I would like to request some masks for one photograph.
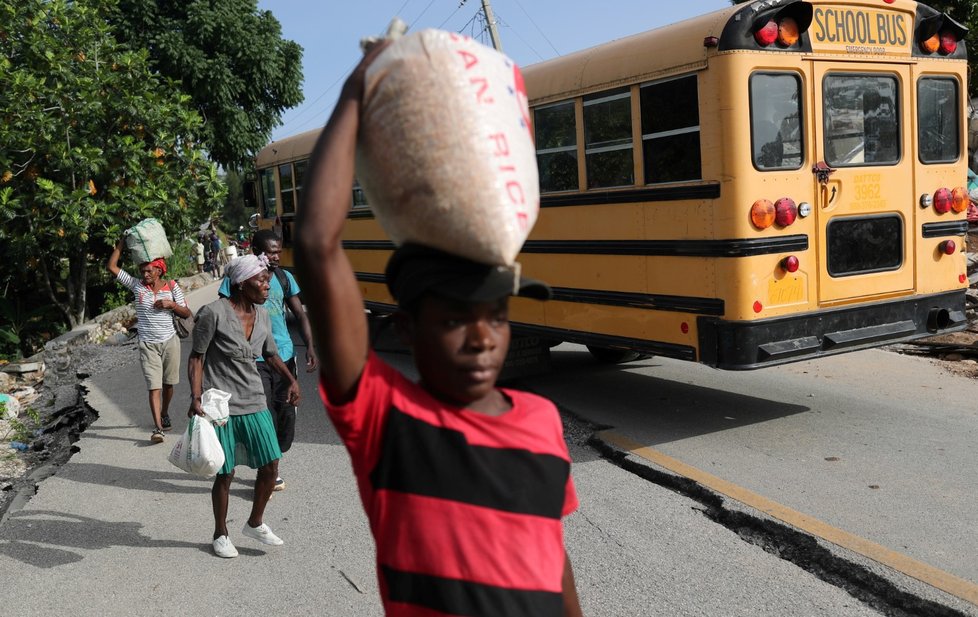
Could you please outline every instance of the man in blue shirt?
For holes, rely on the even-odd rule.
[[[313,346],[313,340],[310,325],[298,296],[300,289],[292,274],[280,267],[281,239],[271,230],[260,230],[252,237],[251,248],[255,255],[265,255],[269,262],[269,268],[272,275],[269,282],[269,297],[263,306],[270,316],[273,337],[278,348],[279,356],[293,374],[297,373],[293,344],[286,320],[285,307],[289,309],[299,322],[301,335],[306,346],[306,371],[311,372],[317,369],[318,363]],[[296,407],[288,403],[288,382],[270,367],[259,357],[257,363],[262,380],[267,404],[274,417],[279,445],[283,454],[289,450],[294,439]],[[225,276],[218,294],[230,298],[231,288],[229,279]],[[285,484],[281,477],[277,477],[274,490],[284,490]]]

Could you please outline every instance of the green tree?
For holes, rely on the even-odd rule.
[[[0,0],[0,207],[0,268],[5,294],[42,290],[48,304],[58,309],[66,325],[75,326],[88,318],[88,289],[92,275],[101,271],[101,260],[125,228],[150,215],[159,219],[175,238],[182,235],[221,206],[225,190],[201,146],[201,118],[176,85],[163,82],[150,71],[146,51],[126,49],[113,38],[105,17],[115,0]]]
[[[149,48],[154,70],[179,82],[205,120],[206,140],[211,159],[228,169],[250,167],[254,154],[269,142],[272,129],[279,125],[282,112],[302,102],[302,49],[296,42],[281,39],[281,25],[270,12],[257,10],[257,0],[121,0],[112,18],[118,37],[134,47]]]

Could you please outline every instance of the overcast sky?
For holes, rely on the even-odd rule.
[[[398,16],[410,25],[410,32],[434,27],[463,33],[490,42],[476,14],[481,12],[481,0],[361,0],[328,2],[321,0],[258,0],[259,9],[271,11],[282,24],[283,36],[303,46],[304,103],[284,113],[282,125],[273,132],[273,138],[277,139],[322,126],[334,105],[343,81],[360,56],[359,41],[364,36],[383,34],[392,17]],[[730,6],[728,0],[491,0],[504,53],[523,66]]]

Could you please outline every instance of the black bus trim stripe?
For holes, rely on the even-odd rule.
[[[689,361],[697,361],[697,351],[693,346],[661,341],[639,339],[536,325],[512,321],[511,327],[514,334],[558,341],[612,348],[625,348],[647,354]],[[370,301],[366,301],[364,306],[371,311],[380,314],[392,313],[398,309],[395,305]]]
[[[590,191],[583,193],[555,193],[541,195],[540,202],[540,208],[637,203],[668,201],[682,201],[712,199],[719,199],[721,192],[720,185],[715,183],[708,184],[685,186],[651,187],[636,189],[612,191]]]
[[[561,593],[536,590],[514,589],[399,570],[386,565],[380,565],[388,591],[388,599],[393,602],[401,602],[425,607],[437,612],[446,614],[488,617],[503,615],[507,617],[559,617],[563,609],[563,599]]]
[[[522,253],[543,254],[650,256],[704,257],[745,257],[785,252],[806,251],[809,247],[808,235],[800,234],[767,238],[750,238],[719,240],[529,240],[522,247]],[[394,250],[396,245],[386,240],[343,240],[343,248],[349,250]]]
[[[969,225],[967,220],[961,220],[959,221],[946,221],[934,223],[926,223],[922,225],[922,237],[928,238],[965,235],[968,231]]]
[[[647,202],[684,201],[710,199],[718,199],[721,194],[720,183],[712,183],[698,185],[655,187],[613,191],[591,191],[583,193],[557,193],[541,194],[540,201],[540,208],[639,203]],[[347,219],[375,219],[373,211],[368,208],[355,208],[348,212]]]
[[[553,296],[552,300],[566,302],[593,304],[666,311],[722,316],[725,311],[724,299],[637,293],[558,287],[552,287]],[[358,281],[379,284],[386,284],[386,279],[384,275],[372,273],[356,272],[355,276]]]
[[[514,448],[491,447],[470,444],[462,432],[430,424],[391,405],[384,429],[384,438],[378,460],[369,477],[374,491],[387,490],[412,495],[418,495],[507,512],[559,520],[564,506],[566,483],[570,473],[570,462],[557,456]]]

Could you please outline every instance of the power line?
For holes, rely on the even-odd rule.
[[[514,0],[514,1],[520,9],[550,46],[559,57],[561,54],[529,14],[518,0]],[[543,59],[541,56],[541,60]]]

